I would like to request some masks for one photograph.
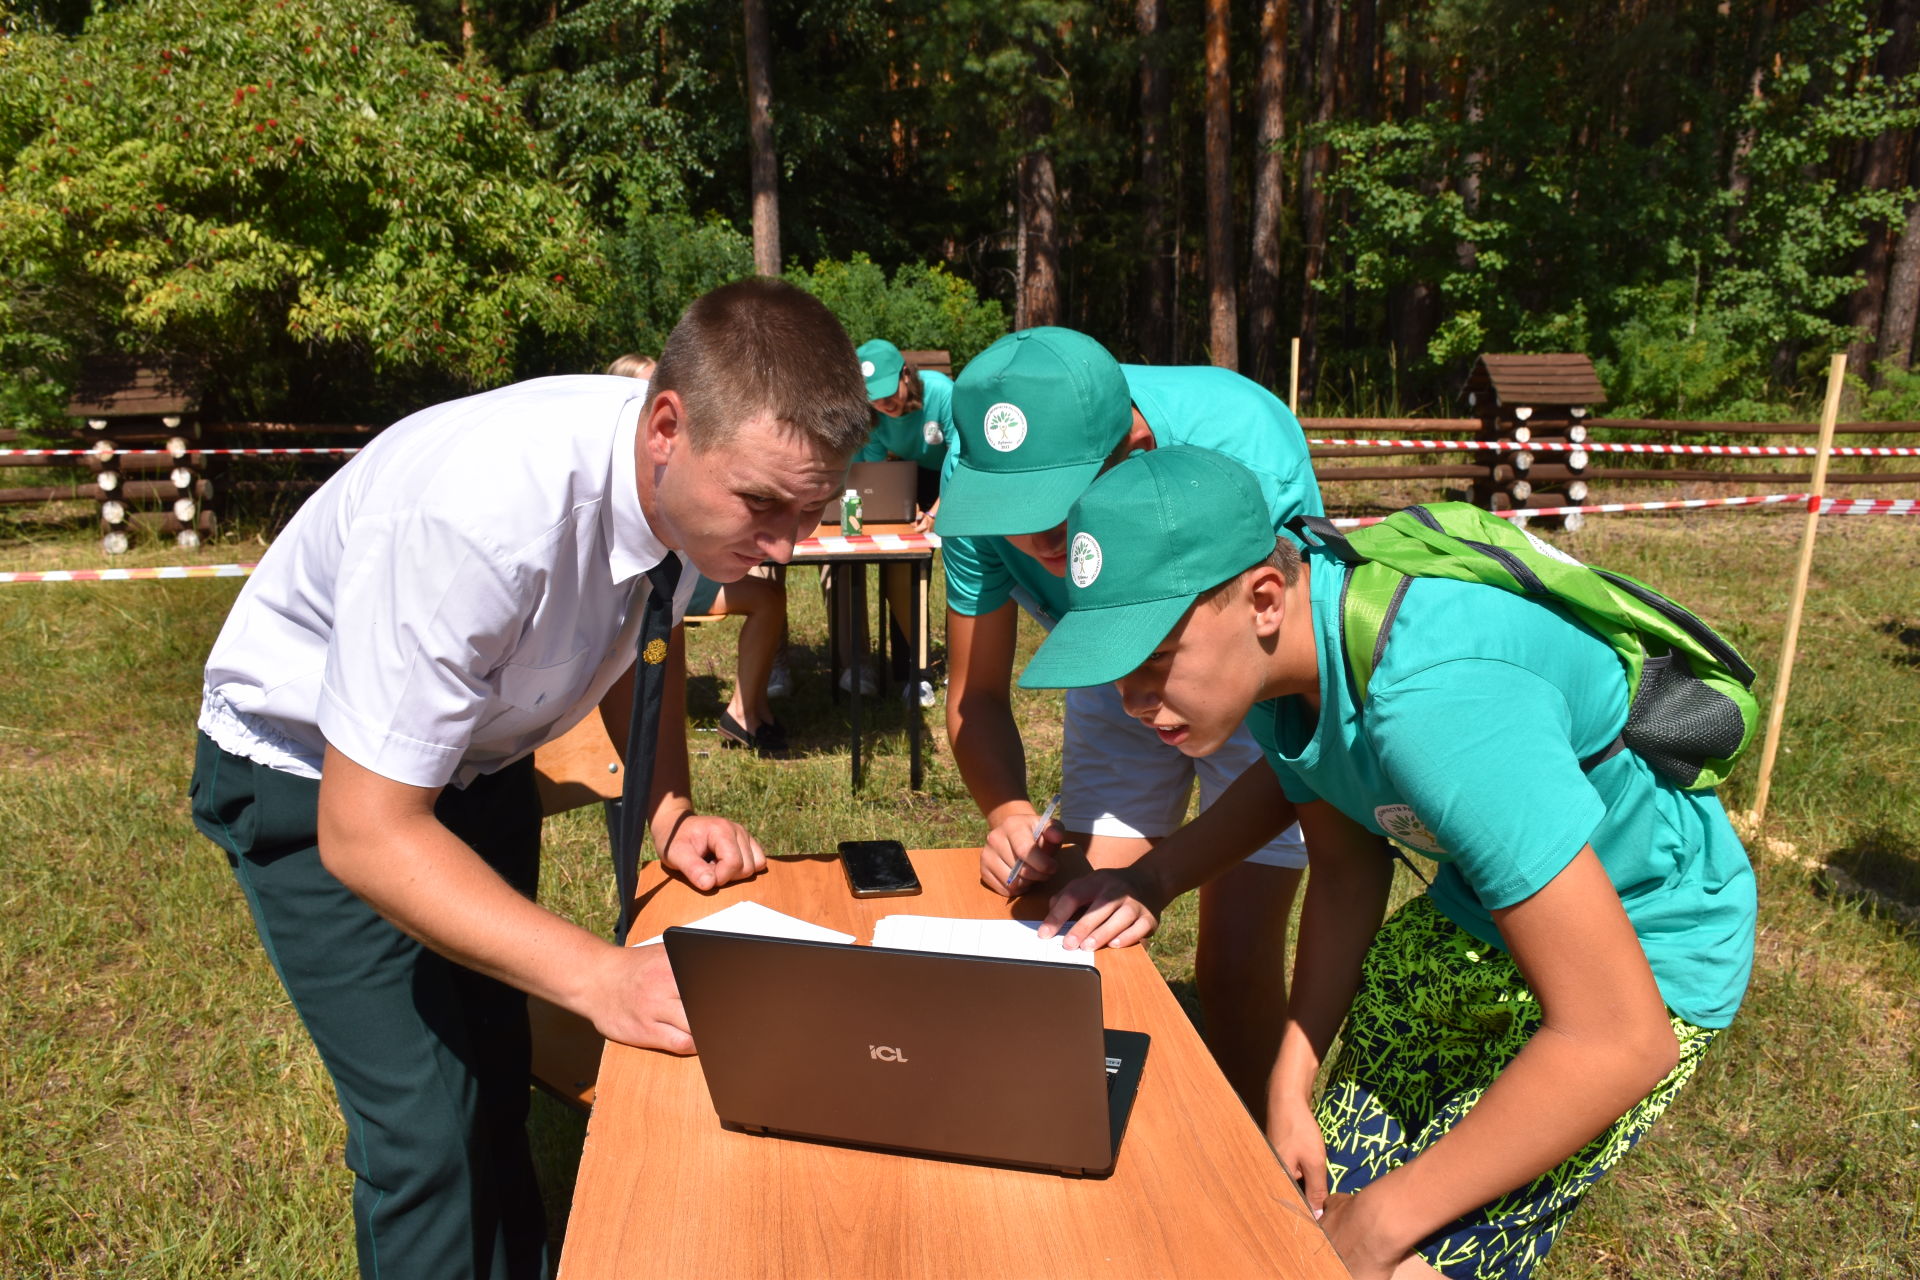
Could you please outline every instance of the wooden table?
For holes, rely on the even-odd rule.
[[[936,536],[915,531],[910,524],[867,524],[860,535],[843,536],[837,526],[823,525],[796,545],[789,563],[846,566],[847,573],[835,575],[837,599],[829,606],[830,627],[842,636],[850,650],[853,646],[847,632],[861,629],[855,624],[840,625],[841,614],[853,618],[853,609],[865,613],[866,565],[900,563],[912,566],[914,596],[912,632],[907,639],[916,669],[914,679],[920,678],[921,654],[929,634],[928,591],[933,551],[939,544]],[[917,791],[923,787],[921,706],[916,698],[905,701],[910,747],[910,788]],[[849,701],[852,732],[851,779],[855,791],[862,785],[862,695],[857,674],[851,683]],[[882,590],[882,606],[875,630],[881,636],[886,635],[885,596]],[[858,674],[864,663],[865,653],[852,653],[850,667]],[[841,578],[851,579],[851,592],[841,584]]]
[[[1099,1277],[1345,1277],[1345,1271],[1142,948],[1099,953],[1107,1025],[1152,1036],[1145,1074],[1112,1177],[1077,1179],[750,1135],[724,1130],[715,1116],[697,1060],[610,1044],[603,1057],[560,1268],[561,1280],[607,1280],[614,1277]],[[875,920],[894,911],[990,917],[1009,915],[1008,904],[978,884],[975,849],[913,852],[925,891],[920,897],[854,900],[833,858],[780,859],[759,879],[702,896],[652,863],[642,870],[636,938],[648,937],[746,898],[868,940]],[[1031,917],[1045,904],[1028,900],[1012,912]]]

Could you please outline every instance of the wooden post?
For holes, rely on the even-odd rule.
[[[1300,412],[1299,397],[1300,355],[1301,339],[1297,335],[1290,340],[1290,366],[1288,406],[1297,416]]]
[[[1798,632],[1809,578],[1830,451],[1843,390],[1846,357],[1843,352],[1832,357],[1803,538],[1789,610],[1784,642],[1767,722],[1764,744],[1759,766],[1760,778],[1751,815],[1756,832],[1764,820],[1772,774],[1797,645]]]

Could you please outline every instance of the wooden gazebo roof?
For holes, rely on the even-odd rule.
[[[1606,396],[1589,357],[1578,354],[1484,354],[1478,359],[1463,389],[1483,405],[1489,392],[1495,405],[1536,407],[1589,406],[1605,403]]]
[[[180,366],[145,366],[130,361],[102,360],[88,363],[68,403],[66,415],[77,418],[105,419],[191,415],[198,410],[201,399],[200,381],[191,370]]]

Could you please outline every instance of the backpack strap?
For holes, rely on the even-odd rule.
[[[1349,570],[1342,587],[1340,610],[1343,646],[1349,670],[1355,683],[1357,701],[1364,703],[1371,677],[1383,654],[1391,628],[1412,579],[1404,573],[1377,562],[1363,562]]]
[[[1353,549],[1347,536],[1330,520],[1322,516],[1298,515],[1285,522],[1284,527],[1306,546],[1320,546],[1350,567],[1365,563],[1365,558]]]

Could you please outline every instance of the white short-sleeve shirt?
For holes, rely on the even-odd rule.
[[[579,722],[633,661],[646,574],[666,553],[641,512],[635,474],[635,434],[647,383],[631,378],[586,375],[533,380],[429,408],[385,430],[304,504],[244,586],[207,661],[199,727],[225,750],[299,776],[317,778],[327,744],[377,774],[415,786],[464,785],[525,755]],[[685,572],[672,611],[679,621],[698,578]]]

